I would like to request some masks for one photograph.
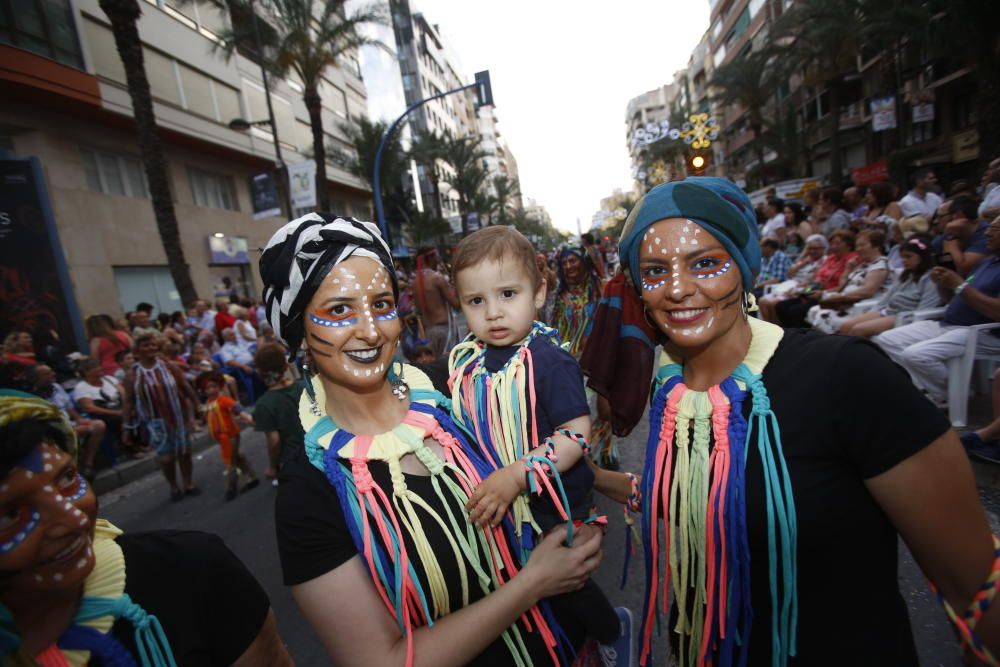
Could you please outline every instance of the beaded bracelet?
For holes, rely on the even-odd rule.
[[[590,453],[591,449],[589,444],[582,434],[574,432],[564,428],[558,428],[555,433],[560,434],[576,442],[581,448],[585,455]]]
[[[630,493],[625,502],[626,518],[630,512],[641,512],[641,490],[639,481],[637,476],[632,473],[626,472],[625,474],[630,482]]]
[[[991,666],[1000,665],[997,660],[974,631],[978,623],[989,609],[1000,587],[1000,538],[994,535],[993,539],[994,549],[994,559],[990,575],[982,585],[965,612],[960,617],[934,585],[933,582],[929,582],[931,590],[936,593],[939,601],[957,630],[965,650],[970,651],[980,660]]]

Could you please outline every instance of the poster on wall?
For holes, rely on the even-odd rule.
[[[58,344],[65,353],[80,347],[84,341],[82,329],[42,174],[40,162],[37,158],[22,159],[0,160],[0,336],[4,337],[12,331],[27,331],[33,336],[36,353],[43,353],[46,346]]]
[[[926,103],[922,104],[919,104],[912,107],[912,120],[914,123],[929,122],[933,121],[935,117],[935,108],[933,103]]]
[[[871,99],[872,131],[879,132],[896,128],[895,96],[884,96],[882,97],[874,97]]]

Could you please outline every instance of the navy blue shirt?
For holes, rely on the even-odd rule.
[[[539,441],[552,435],[558,427],[573,419],[590,414],[582,371],[576,358],[553,343],[549,337],[539,336],[529,346],[533,363],[536,406],[534,418],[537,424]],[[589,516],[592,499],[593,473],[581,458],[575,465],[561,474],[563,483],[574,518],[581,519]],[[486,370],[492,373],[499,371],[520,347],[515,345],[507,347],[487,347],[484,363]],[[549,530],[562,520],[549,521],[550,504],[536,502],[547,498],[532,495],[532,511],[543,530]],[[554,506],[550,514],[554,515]]]
[[[1000,296],[1000,259],[995,256],[991,256],[986,259],[971,272],[967,280],[970,285],[989,297],[995,298]],[[962,296],[958,295],[952,298],[948,305],[942,320],[942,324],[957,326],[969,326],[989,323],[993,321],[974,309],[966,303]]]

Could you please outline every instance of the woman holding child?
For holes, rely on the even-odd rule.
[[[979,656],[1000,649],[1000,614],[988,612],[1000,574],[1000,560],[964,452],[944,416],[921,396],[903,371],[866,340],[783,329],[749,316],[756,306],[750,292],[761,261],[756,223],[750,199],[731,182],[719,178],[695,177],[655,187],[636,204],[625,225],[620,246],[623,266],[635,288],[627,298],[640,300],[664,350],[653,388],[648,442],[641,487],[647,582],[640,646],[642,664],[663,664],[663,657],[649,654],[658,609],[666,609],[668,584],[674,585],[669,636],[680,665],[910,665],[918,663],[906,607],[897,584],[897,536],[901,536],[957,621],[960,633]],[[631,489],[626,476],[599,470],[596,486],[623,500]],[[985,646],[969,632],[977,625]]]
[[[276,522],[284,579],[336,665],[430,664],[437,665],[568,663],[584,639],[580,626],[555,615],[543,598],[580,589],[600,561],[600,530],[589,526],[574,528],[573,548],[564,546],[569,530],[560,527],[536,544],[530,562],[523,563],[509,518],[494,526],[470,524],[464,510],[475,489],[495,469],[441,407],[443,400],[420,370],[394,361],[402,330],[396,310],[398,291],[389,250],[373,224],[313,213],[288,224],[273,236],[260,260],[267,316],[276,333],[292,350],[307,349],[316,374],[307,378],[299,412],[305,431],[305,456],[282,465],[276,510]],[[351,600],[351,614],[343,614],[344,600]]]

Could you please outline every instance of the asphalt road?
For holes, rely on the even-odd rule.
[[[127,532],[172,528],[199,530],[219,534],[248,567],[267,591],[276,614],[281,635],[299,666],[316,666],[329,664],[319,643],[282,584],[273,525],[274,488],[263,485],[229,502],[223,500],[223,468],[216,448],[211,448],[195,458],[195,480],[205,493],[175,504],[168,501],[167,485],[157,473],[100,496],[100,514]],[[927,667],[957,667],[961,664],[955,644],[943,613],[929,593],[925,580],[901,544],[900,586],[908,603],[922,666]],[[623,527],[620,507],[609,503],[603,508],[612,523],[605,541],[605,558],[596,580],[614,604],[632,609],[637,621],[641,608],[643,577],[641,559],[633,561],[627,589],[619,590],[623,553]],[[620,444],[624,461],[623,469],[639,470],[647,431],[641,426]],[[243,447],[260,473],[265,467],[264,441],[260,434],[244,431]],[[991,485],[981,490],[996,531],[996,513],[1000,505],[1000,496]],[[660,649],[653,655],[665,655]]]

